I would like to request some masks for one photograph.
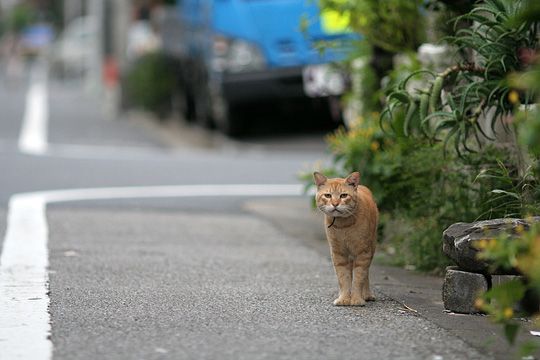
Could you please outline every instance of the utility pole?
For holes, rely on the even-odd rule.
[[[126,65],[126,57],[128,37],[128,33],[130,24],[132,9],[132,4],[130,0],[114,0],[114,18],[113,16],[115,44],[114,54],[118,62],[119,68],[124,69]]]
[[[89,0],[87,3],[87,14],[94,19],[94,25],[95,29],[94,34],[95,38],[93,44],[92,54],[88,60],[89,62],[88,71],[86,75],[86,86],[89,91],[96,94],[101,93],[102,87],[103,57],[103,38],[104,34],[103,30],[104,26],[104,0]]]
[[[71,20],[72,20],[77,17],[79,17],[83,15],[83,0],[63,0],[63,23],[65,27]]]

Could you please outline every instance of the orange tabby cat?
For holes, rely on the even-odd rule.
[[[339,178],[330,179],[315,171],[314,178],[317,189],[316,200],[317,206],[325,215],[326,233],[339,286],[339,296],[334,301],[334,305],[355,305],[364,306],[365,302],[375,300],[370,290],[369,281],[369,269],[376,247],[378,211],[370,190],[366,187],[359,184],[360,174],[355,171],[345,179]]]

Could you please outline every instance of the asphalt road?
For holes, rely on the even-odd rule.
[[[107,199],[53,204],[47,207],[51,339],[53,346],[52,359],[471,359],[485,359],[484,355],[444,329],[412,312],[404,311],[402,305],[385,294],[378,283],[374,283],[377,300],[361,308],[332,306],[337,284],[319,227],[314,225],[308,197],[274,196],[196,196],[153,199]],[[194,129],[177,128],[167,132],[143,120],[134,118],[108,119],[98,98],[85,94],[79,86],[49,83],[48,153],[39,155],[21,154],[17,145],[26,102],[26,86],[0,87],[0,169],[0,232],[5,233],[8,200],[15,194],[39,190],[156,185],[298,184],[297,173],[327,155],[320,135],[258,138],[232,141]],[[0,359],[7,349],[0,338]]]

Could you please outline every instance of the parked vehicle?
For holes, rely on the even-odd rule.
[[[63,76],[80,76],[84,75],[90,66],[91,57],[95,47],[97,26],[96,20],[88,15],[83,17],[79,17],[71,21],[60,35],[52,48],[49,56],[51,64],[52,71],[57,74]]]
[[[177,9],[181,31],[177,41],[182,45],[175,51],[181,59],[182,69],[182,79],[179,91],[179,101],[184,115],[206,126],[214,125],[223,132],[233,135],[243,131],[248,120],[241,117],[242,106],[260,100],[281,99],[292,100],[308,96],[328,98],[342,93],[345,88],[345,78],[329,64],[344,58],[348,49],[347,44],[355,37],[335,21],[336,16],[321,16],[315,1],[307,0],[178,0]],[[339,42],[339,46],[333,46],[321,51],[320,44],[324,41]]]

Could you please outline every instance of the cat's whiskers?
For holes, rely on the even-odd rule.
[[[357,214],[352,210],[354,209],[350,208],[348,209],[347,210],[347,215],[352,216],[355,218],[357,218]]]
[[[339,212],[349,216],[352,215],[353,215],[353,208],[351,206],[347,205],[342,205],[344,206],[338,206],[339,209],[338,210]]]

